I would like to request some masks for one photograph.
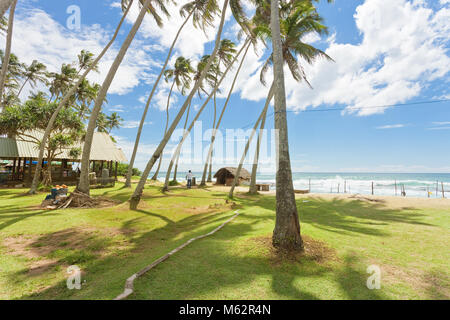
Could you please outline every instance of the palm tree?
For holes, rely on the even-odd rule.
[[[43,136],[42,141],[39,148],[39,153],[38,160],[36,168],[31,187],[28,194],[35,194],[38,186],[41,173],[42,169],[42,161],[44,156],[46,141],[47,141],[57,117],[62,108],[67,105],[67,104],[75,93],[78,88],[87,76],[94,68],[103,57],[112,45],[117,37],[122,25],[132,6],[133,0],[127,3],[128,7],[123,7],[125,11],[117,27],[113,36],[109,42],[99,55],[87,70],[83,74],[78,80],[78,81],[64,96],[59,103],[58,106],[52,115]],[[99,91],[100,86],[97,86],[98,90]]]
[[[15,54],[11,53],[10,56],[8,69],[5,82],[5,92],[4,96],[9,96],[13,95],[17,97],[17,93],[16,93],[20,86],[19,83],[24,74],[25,65],[19,61],[18,57]],[[0,61],[4,61],[4,52],[0,49]],[[4,105],[10,105],[5,102]],[[1,64],[0,69],[4,66]]]
[[[0,18],[3,18],[6,12],[11,6],[13,4],[14,0],[4,0],[0,2]]]
[[[173,51],[173,49],[180,35],[182,30],[192,16],[194,26],[199,27],[205,31],[206,26],[212,26],[213,24],[214,18],[219,9],[218,8],[216,0],[195,0],[185,4],[180,10],[181,17],[186,17],[184,21],[178,30],[169,50],[165,61],[160,73],[157,78],[153,86],[150,94],[147,100],[139,126],[135,141],[135,143],[130,161],[126,178],[125,187],[131,187],[131,181],[132,171],[136,156],[143,128],[151,101],[152,101],[154,94],[167,66]]]
[[[110,134],[113,129],[121,128],[120,127],[123,122],[123,118],[118,115],[117,112],[114,112],[106,118],[107,122],[108,134]]]
[[[33,89],[37,84],[39,82],[45,83],[47,82],[47,78],[46,77],[47,73],[46,70],[47,70],[46,66],[42,63],[41,63],[36,60],[34,60],[31,64],[31,65],[25,68],[24,73],[25,79],[17,95],[20,96],[21,93],[27,82],[30,82]]]
[[[272,57],[274,74],[275,120],[275,129],[278,133],[277,146],[278,155],[276,179],[276,222],[272,240],[273,246],[285,249],[303,250],[303,242],[300,233],[300,227],[293,185],[289,151],[286,109],[286,97],[283,66],[285,61],[296,79],[306,78],[305,74],[292,53],[305,52],[310,54],[313,50],[316,54],[311,57],[327,56],[320,51],[300,41],[302,34],[299,24],[303,21],[314,20],[314,16],[318,16],[312,4],[307,2],[298,2],[292,3],[292,12],[283,19],[280,26],[279,1],[271,0],[271,20],[270,27],[272,38],[273,53]],[[290,44],[289,41],[297,39],[296,44]],[[286,51],[286,46],[293,49]],[[306,61],[311,63],[313,59]]]
[[[310,86],[302,67],[298,63],[296,57],[300,56],[311,65],[316,59],[321,57],[329,60],[333,60],[322,51],[315,48],[302,42],[302,38],[306,35],[312,33],[316,33],[320,35],[327,34],[328,28],[322,24],[323,19],[318,15],[310,0],[305,5],[297,0],[289,5],[283,5],[280,11],[280,16],[284,18],[281,23],[283,50],[283,57],[285,61],[289,61],[288,66],[295,80],[299,81],[303,80]],[[271,32],[268,26],[270,23],[270,4],[266,1],[260,1],[258,5],[257,13],[254,20],[257,25],[255,31],[261,39],[267,40],[271,38]],[[263,118],[258,136],[254,159],[252,167],[251,179],[249,191],[250,194],[256,194],[256,176],[259,158],[261,140],[265,124],[265,118]],[[272,54],[266,61],[261,72],[261,82],[265,85],[265,75],[269,66],[272,62]],[[272,99],[269,94],[268,99]]]
[[[106,115],[102,112],[100,112],[96,120],[96,128],[97,132],[107,133],[109,125],[108,122]]]
[[[162,20],[156,11],[152,3],[157,4],[161,11],[168,16],[169,15],[164,5],[164,0],[139,0],[143,4],[139,14],[131,30],[123,43],[121,48],[112,65],[102,85],[93,107],[89,121],[84,143],[81,164],[81,168],[80,181],[77,188],[79,192],[89,195],[90,188],[89,181],[89,166],[90,156],[94,132],[96,125],[96,121],[107,93],[120,65],[124,58],[136,34],[142,23],[146,13],[149,13],[155,20],[158,25],[162,27]],[[123,0],[127,6],[128,0]]]
[[[232,62],[228,65],[226,70],[222,75],[220,79],[216,84],[212,91],[207,98],[200,109],[198,111],[195,117],[192,121],[187,131],[184,132],[182,140],[179,143],[174,154],[173,155],[168,168],[164,188],[163,186],[163,191],[168,191],[168,186],[170,174],[174,161],[179,155],[181,150],[182,145],[194,126],[194,125],[209,102],[214,94],[215,91],[219,88],[225,77],[244,49],[248,50],[250,44],[250,40],[247,40],[234,58]]]
[[[51,82],[49,90],[52,95],[49,100],[57,99],[61,96],[64,96],[69,90],[73,86],[73,82],[77,79],[78,75],[77,70],[69,64],[63,64],[61,68],[60,73],[49,73],[48,76],[53,79]]]
[[[218,69],[220,70],[222,61],[226,67],[232,60],[233,56],[236,52],[235,46],[236,47],[235,43],[228,39],[221,40],[221,42],[218,53]],[[218,92],[214,92],[214,107],[213,130],[216,125],[216,116],[217,112],[216,93]],[[212,182],[212,156],[209,161],[209,171],[208,178],[207,182]],[[216,78],[220,77],[217,73]],[[202,184],[204,184],[203,179],[202,180]],[[212,136],[211,139],[212,142]]]
[[[98,72],[98,65],[93,64],[95,60],[94,58],[94,54],[88,51],[84,50],[82,50],[78,56],[78,64],[79,68],[78,72],[79,74],[82,70],[86,70],[93,66],[92,70]]]
[[[8,29],[6,45],[5,54],[2,63],[2,67],[0,77],[0,106],[3,106],[2,99],[3,101],[3,94],[8,71],[9,63],[11,52],[11,48],[13,31],[13,27],[14,17],[17,0],[13,0],[10,7],[10,11],[8,21]]]
[[[191,79],[190,75],[195,72],[193,68],[192,68],[190,59],[187,59],[183,57],[177,57],[175,64],[174,69],[169,69],[164,72],[166,82],[173,79],[167,100],[166,111],[166,124],[164,134],[166,134],[169,122],[169,113],[170,101],[173,89],[176,84],[177,88],[181,90],[182,95],[185,95],[186,89],[190,89]],[[152,178],[153,181],[157,180],[162,161],[163,154],[161,154],[156,172]]]

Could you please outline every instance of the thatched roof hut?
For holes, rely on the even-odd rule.
[[[220,184],[229,186],[232,185],[235,178],[237,172],[237,168],[231,167],[226,167],[219,170],[218,170],[214,176],[215,179],[216,177],[216,184]],[[240,171],[239,177],[238,184],[240,184],[244,181],[250,181],[251,177],[250,173],[245,169],[243,167]]]

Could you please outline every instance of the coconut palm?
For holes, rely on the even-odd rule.
[[[8,71],[6,76],[5,85],[5,92],[4,97],[9,96],[8,101],[11,101],[11,96],[13,95],[17,97],[17,91],[20,87],[19,83],[23,77],[24,73],[25,65],[19,61],[18,57],[15,54],[11,53],[9,61]],[[3,61],[4,59],[4,52],[0,49],[0,60]],[[4,105],[10,105],[5,102]],[[4,66],[1,64],[0,69]]]
[[[297,1],[289,5],[285,5],[280,9],[281,23],[283,49],[283,56],[285,61],[291,61],[288,65],[293,77],[298,81],[304,80],[309,84],[303,71],[303,69],[295,57],[300,56],[306,61],[311,64],[318,58],[325,58],[331,60],[331,58],[323,52],[301,41],[306,34],[315,33],[319,35],[327,34],[327,27],[322,24],[323,20],[317,13],[310,1],[306,3]],[[270,4],[266,1],[261,1],[255,16],[259,27],[255,30],[262,39],[266,40],[271,37],[270,28],[266,25],[270,22],[267,16],[270,16]],[[252,167],[251,179],[249,192],[252,194],[257,194],[256,185],[256,178],[261,140],[265,124],[265,117],[262,121],[258,136],[254,159]],[[265,83],[265,74],[269,68],[267,68],[272,62],[272,54],[265,63],[261,73],[261,82]]]
[[[123,118],[118,115],[117,112],[113,112],[112,114],[106,117],[107,123],[108,134],[110,134],[113,129],[121,128],[120,127],[123,122]]]
[[[182,145],[194,126],[194,125],[209,102],[214,94],[215,91],[219,88],[225,77],[231,68],[234,63],[236,62],[238,57],[239,57],[245,48],[247,52],[251,40],[246,40],[243,45],[231,63],[227,67],[225,71],[205,101],[202,106],[198,111],[195,117],[192,121],[188,129],[184,132],[183,137],[176,149],[169,164],[168,173],[166,176],[165,184],[163,188],[163,192],[164,191],[168,190],[168,185],[170,173],[175,159],[179,156],[181,149]]]
[[[164,137],[154,152],[142,174],[141,178],[130,200],[130,209],[136,209],[140,201],[141,195],[150,171],[158,158],[159,158],[162,152],[179,122],[186,110],[203,79],[199,79],[194,86],[190,93]],[[202,73],[202,77],[204,77],[216,58],[218,47],[219,49],[220,42],[226,15],[226,11],[230,2],[232,2],[230,6],[234,17],[243,28],[245,28],[246,24],[245,14],[243,12],[242,5],[240,4],[240,0],[225,0],[223,6],[221,13],[221,17],[216,37],[213,51],[209,60]]]
[[[166,111],[166,124],[164,134],[166,134],[169,122],[169,113],[170,101],[175,84],[184,96],[188,88],[189,90],[191,83],[191,76],[194,72],[190,59],[187,59],[183,57],[178,57],[175,62],[174,69],[169,69],[164,72],[165,79],[166,83],[173,79],[172,83],[167,100]],[[152,178],[152,180],[157,180],[162,161],[163,154],[161,154],[156,172]]]
[[[10,57],[11,53],[11,48],[13,31],[14,17],[17,0],[13,0],[10,6],[10,11],[8,21],[8,29],[7,36],[5,53],[2,62],[2,67],[0,75],[0,106],[3,106],[2,99],[3,101],[3,94],[7,77],[8,70]]]
[[[222,73],[219,69],[217,59],[214,60],[210,67],[207,71],[202,81],[200,80],[203,72],[210,58],[210,55],[204,55],[200,60],[197,65],[196,70],[193,76],[193,79],[196,84],[199,83],[197,91],[199,97],[201,98],[202,93],[208,94],[206,88],[210,87],[214,88],[217,83],[217,75],[222,75]],[[165,184],[163,190],[167,190],[173,165],[172,162],[166,173]],[[179,154],[177,155],[175,171],[177,172],[178,168]],[[183,132],[185,132],[188,117],[186,117],[186,121]],[[174,176],[173,181],[176,181],[176,174],[174,171]],[[190,104],[189,107],[190,110]]]
[[[95,60],[94,58],[94,54],[88,51],[84,50],[82,50],[78,56],[78,64],[79,68],[78,72],[79,74],[82,70],[86,70],[93,66],[92,70],[98,72],[98,65],[94,64],[93,64]]]
[[[166,9],[164,0],[140,0],[140,4],[142,4],[139,14],[126,38],[123,43],[119,52],[110,68],[108,73],[102,85],[93,107],[89,121],[85,138],[81,163],[81,168],[80,181],[77,188],[78,191],[89,196],[90,187],[89,182],[89,163],[93,137],[96,125],[96,120],[101,110],[105,98],[118,69],[126,54],[135,36],[141,25],[146,14],[149,13],[154,19],[159,26],[162,26],[162,20],[153,5],[156,4],[165,15],[170,16]],[[122,2],[124,7],[130,6],[128,0],[123,0]]]
[[[141,120],[138,129],[133,150],[128,169],[125,185],[127,187],[131,187],[131,181],[132,171],[136,156],[143,128],[147,115],[149,107],[157,87],[162,77],[171,57],[175,45],[180,35],[182,30],[190,19],[192,17],[194,26],[200,28],[205,31],[207,26],[213,26],[214,17],[218,13],[219,9],[217,5],[217,0],[194,0],[184,5],[180,10],[180,15],[186,18],[178,30],[169,50],[165,61],[160,73],[157,78],[153,86],[150,94],[147,100]]]
[[[55,73],[53,72],[48,74],[48,77],[52,79],[51,81],[49,90],[51,94],[50,100],[57,99],[61,96],[64,96],[69,90],[73,86],[73,82],[77,79],[78,75],[77,70],[69,64],[63,64],[61,68],[59,73]]]
[[[39,149],[38,161],[32,183],[31,187],[28,193],[31,194],[35,194],[38,186],[42,168],[42,162],[44,155],[46,142],[52,130],[52,128],[57,118],[58,114],[64,106],[66,106],[80,85],[84,80],[87,76],[94,68],[104,56],[109,49],[112,45],[117,37],[122,25],[132,6],[133,0],[128,2],[128,6],[124,8],[124,13],[117,27],[113,36],[106,46],[86,71],[83,74],[78,80],[78,81],[64,96],[59,103],[57,107],[49,121],[46,129],[43,136]],[[98,90],[101,87],[97,86]]]
[[[17,95],[20,96],[20,95],[26,84],[28,82],[30,83],[32,88],[35,88],[38,82],[45,83],[47,83],[47,79],[46,77],[47,73],[47,69],[45,65],[41,63],[36,60],[34,60],[30,65],[26,67],[24,71],[24,75],[25,79]]]
[[[226,67],[232,60],[233,56],[236,52],[235,46],[236,47],[235,43],[228,39],[221,40],[221,43],[218,52],[218,69],[220,70],[222,61]],[[213,130],[216,125],[216,119],[217,109],[216,96],[217,92],[215,92],[213,99],[214,103],[214,107]],[[212,182],[212,156],[209,161],[209,171],[208,178],[207,182]],[[217,73],[216,78],[220,77]],[[204,186],[203,178],[202,183]]]

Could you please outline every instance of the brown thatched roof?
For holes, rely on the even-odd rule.
[[[237,168],[233,167],[226,167],[219,170],[218,170],[214,176],[214,178],[217,178],[219,176],[226,175],[224,174],[235,176],[237,172]],[[249,172],[244,168],[243,167],[240,171],[239,179],[240,178],[246,180],[250,180],[251,178],[251,176]]]

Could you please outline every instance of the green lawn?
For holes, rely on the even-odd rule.
[[[118,201],[118,206],[99,209],[72,209],[49,211],[38,208],[44,194],[29,197],[21,195],[27,190],[0,190],[0,299],[111,299],[122,292],[126,278],[194,236],[207,233],[231,217],[238,208],[241,215],[213,236],[193,243],[135,282],[135,293],[130,298],[141,299],[449,299],[449,283],[450,204],[435,206],[432,200],[427,206],[409,207],[333,197],[300,197],[298,201],[302,230],[307,243],[306,255],[293,258],[280,256],[270,247],[270,238],[274,225],[274,196],[237,196],[234,204],[226,202],[226,193],[211,188],[189,190],[178,188],[167,194],[161,194],[157,186],[146,187],[142,207],[136,211],[130,211],[126,203],[132,190],[123,188],[120,182],[115,188],[93,190],[92,195],[108,197]],[[78,265],[82,270],[82,290],[68,290],[66,286],[66,268],[71,265]],[[380,290],[370,290],[366,288],[367,266],[377,264],[382,270]]]

